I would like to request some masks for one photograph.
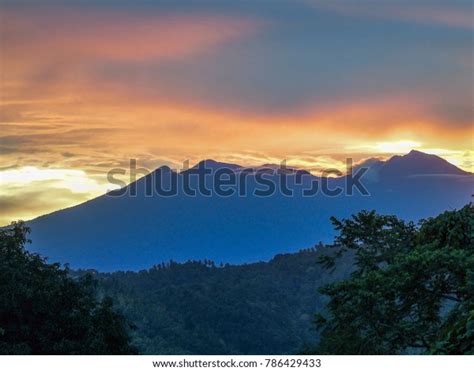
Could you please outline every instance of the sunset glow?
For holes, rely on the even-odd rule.
[[[105,2],[70,1],[59,7],[56,2],[8,1],[0,2],[0,153],[1,157],[0,226],[20,218],[26,219],[79,203],[103,193],[107,190],[106,172],[113,167],[126,167],[131,157],[150,170],[164,164],[178,168],[184,159],[194,163],[205,158],[250,165],[277,163],[286,159],[290,165],[317,173],[328,167],[343,169],[347,156],[356,163],[371,157],[384,158],[416,149],[439,155],[464,170],[474,171],[472,23],[469,19],[469,2],[444,2],[443,6],[422,1],[401,2],[395,7],[386,1],[368,2],[323,1],[282,2],[269,9],[266,2],[242,5],[225,1],[218,6],[203,1],[201,5],[167,2],[157,5],[141,0],[121,2],[113,8]],[[18,205],[26,196],[30,201],[27,205]]]

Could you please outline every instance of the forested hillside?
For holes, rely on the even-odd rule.
[[[311,248],[292,254],[281,254],[266,262],[238,265],[215,265],[212,261],[168,262],[137,272],[99,273],[95,271],[70,271],[25,250],[28,229],[21,223],[0,231],[0,353],[33,354],[118,354],[138,352],[147,354],[292,354],[304,352],[320,354],[403,354],[424,353],[447,354],[474,354],[474,206],[470,204],[459,210],[448,211],[419,223],[406,222],[392,215],[380,215],[373,211],[363,211],[347,219],[331,219],[338,235],[334,245]]]
[[[351,269],[350,257],[340,262],[336,271],[329,273],[317,263],[319,257],[328,253],[329,249],[322,247],[318,250],[310,249],[294,254],[278,255],[269,262],[235,266],[231,265],[217,267],[211,262],[191,262],[183,264],[171,263],[157,266],[149,270],[137,272],[120,272],[96,275],[104,293],[113,297],[116,305],[136,327],[134,343],[142,353],[167,354],[283,354],[300,352],[306,346],[313,345],[317,339],[316,332],[312,324],[316,312],[324,308],[325,300],[318,290],[321,285],[346,277]]]
[[[307,250],[294,254],[278,255],[269,262],[234,266],[215,267],[211,261],[163,264],[146,271],[97,275],[104,294],[114,297],[119,308],[137,327],[133,342],[143,353],[242,354],[296,353],[304,351],[332,354],[356,354],[443,353],[464,354],[474,352],[474,247],[473,236],[474,216],[472,204],[459,210],[446,212],[418,223],[406,222],[394,216],[363,211],[345,220],[331,219],[337,232],[336,245]],[[315,321],[323,337],[318,338]]]

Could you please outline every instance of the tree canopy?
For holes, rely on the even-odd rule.
[[[119,308],[136,326],[133,337],[140,353],[151,354],[294,354],[317,341],[317,333],[311,325],[314,312],[325,307],[325,298],[316,292],[319,286],[346,277],[352,263],[341,261],[334,273],[330,274],[317,264],[318,257],[326,253],[327,248],[322,246],[290,254],[278,255],[268,262],[237,265],[216,265],[211,261],[192,261],[184,263],[162,263],[150,269],[136,272],[95,273],[101,291],[113,297]]]
[[[249,264],[216,266],[212,261],[177,263],[162,263],[144,271],[104,273],[92,271],[71,271],[25,250],[28,230],[22,222],[0,231],[0,354],[128,354],[136,351],[131,342],[141,353],[162,354],[273,354],[301,352],[307,343],[320,342],[311,352],[322,354],[474,354],[474,207],[470,204],[460,210],[447,212],[416,224],[367,210],[344,220],[331,219],[338,233],[334,245],[303,250],[297,253],[277,255],[272,261]],[[311,315],[316,312],[318,332],[311,328]],[[127,321],[115,308],[137,326],[131,331]]]
[[[350,278],[324,286],[319,291],[329,297],[327,309],[316,316],[316,323],[321,332],[321,340],[314,352],[333,354],[390,354],[413,353],[454,354],[474,354],[474,247],[473,232],[474,222],[473,205],[469,204],[460,210],[446,212],[436,217],[421,221],[418,226],[403,221],[394,216],[383,216],[365,211],[345,220],[331,219],[339,235],[334,242],[341,247],[335,255],[322,257],[319,262],[329,269],[334,266],[338,258],[351,251],[355,258],[355,266]]]
[[[128,333],[129,326],[123,316],[115,312],[110,298],[96,299],[95,283],[88,274],[78,279],[70,278],[67,268],[63,269],[57,264],[48,264],[44,258],[26,251],[28,227],[21,223],[17,223],[8,228],[0,230],[0,354],[133,354],[136,350],[130,345]]]

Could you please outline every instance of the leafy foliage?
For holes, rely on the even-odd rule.
[[[413,223],[406,223],[393,216],[381,216],[373,212],[361,212],[350,220],[331,220],[340,234],[335,241],[341,247],[335,256],[319,259],[327,269],[335,264],[337,258],[351,250],[355,255],[355,269],[349,279],[327,285],[319,290],[330,298],[327,308],[330,315],[320,314],[316,315],[316,323],[321,331],[322,338],[315,352],[335,354],[392,354],[424,352],[458,354],[474,353],[473,322],[474,298],[474,243],[473,234],[474,218],[473,207],[470,203],[461,210],[446,212],[435,218],[421,221],[418,229]]]
[[[474,340],[474,311],[471,310],[467,315],[457,318],[453,315],[450,320],[442,331],[441,337],[432,348],[430,352],[432,354],[474,354],[473,348]]]
[[[290,354],[302,351],[307,344],[320,343],[311,352],[333,354],[470,354],[474,353],[474,213],[472,204],[460,210],[447,212],[416,225],[391,216],[364,211],[347,220],[331,219],[339,234],[333,246],[320,246],[293,254],[277,255],[272,261],[251,264],[216,266],[212,261],[168,262],[140,272],[99,273],[95,271],[69,271],[25,250],[28,229],[21,223],[0,231],[0,354],[132,354],[136,347],[141,353],[156,354]],[[113,310],[111,296],[116,306],[135,327],[129,339],[127,321]],[[316,324],[321,335],[311,327],[311,315],[317,311]]]
[[[311,326],[312,316],[315,311],[324,308],[325,301],[322,295],[316,295],[319,285],[346,277],[352,264],[350,260],[340,262],[339,268],[333,274],[329,274],[316,263],[319,256],[329,253],[326,247],[307,249],[295,254],[278,255],[270,261],[252,264],[216,266],[210,261],[162,264],[151,269],[138,272],[117,272],[109,274],[97,274],[101,289],[108,295],[112,296],[122,312],[136,325],[137,329],[134,334],[134,342],[141,353],[156,354],[266,354],[297,353],[306,345],[314,343],[317,339],[317,334]]]
[[[124,318],[113,310],[111,299],[106,298],[99,302],[95,295],[95,283],[88,274],[77,280],[71,278],[67,269],[61,269],[58,264],[47,264],[44,258],[25,251],[28,229],[23,223],[18,223],[0,231],[0,354],[125,354],[134,353],[135,349],[129,345],[128,326]]]

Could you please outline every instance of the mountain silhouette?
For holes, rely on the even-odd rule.
[[[275,184],[275,190],[264,197],[253,194],[262,187],[257,181],[263,167],[249,168],[207,160],[182,173],[175,172],[168,167],[162,167],[119,191],[114,191],[74,207],[49,214],[28,222],[32,230],[30,250],[41,253],[53,261],[70,264],[72,268],[92,268],[102,271],[125,270],[139,270],[161,262],[211,259],[218,263],[246,263],[269,259],[277,253],[290,252],[312,246],[320,241],[332,242],[334,233],[329,217],[345,218],[363,209],[374,209],[383,214],[394,214],[407,220],[416,220],[436,215],[445,210],[461,207],[470,201],[474,176],[435,156],[413,151],[404,156],[396,156],[386,161],[374,160],[366,164],[370,169],[362,178],[369,195],[364,195],[357,189],[348,196],[347,177],[330,178],[325,181],[304,171],[269,172],[264,176]],[[166,190],[176,181],[182,182],[188,177],[190,186],[197,187],[199,182],[194,175],[205,165],[212,175],[224,170],[247,182],[247,195],[235,193],[231,195],[203,194],[188,195],[181,190],[174,196],[164,196],[149,191],[149,186],[159,181]],[[339,186],[344,192],[337,196],[328,196],[320,192],[309,197],[302,192],[316,182],[320,188],[325,184],[329,190]],[[286,195],[280,182],[284,176],[294,193],[293,197]],[[214,178],[205,180],[205,185],[212,188],[216,183]]]
[[[416,150],[412,150],[407,155],[401,156],[395,156],[390,159],[379,169],[379,173],[383,176],[395,177],[429,175],[438,175],[442,174],[447,175],[467,175],[468,173],[458,168],[454,165],[443,159],[435,155],[427,154]]]

